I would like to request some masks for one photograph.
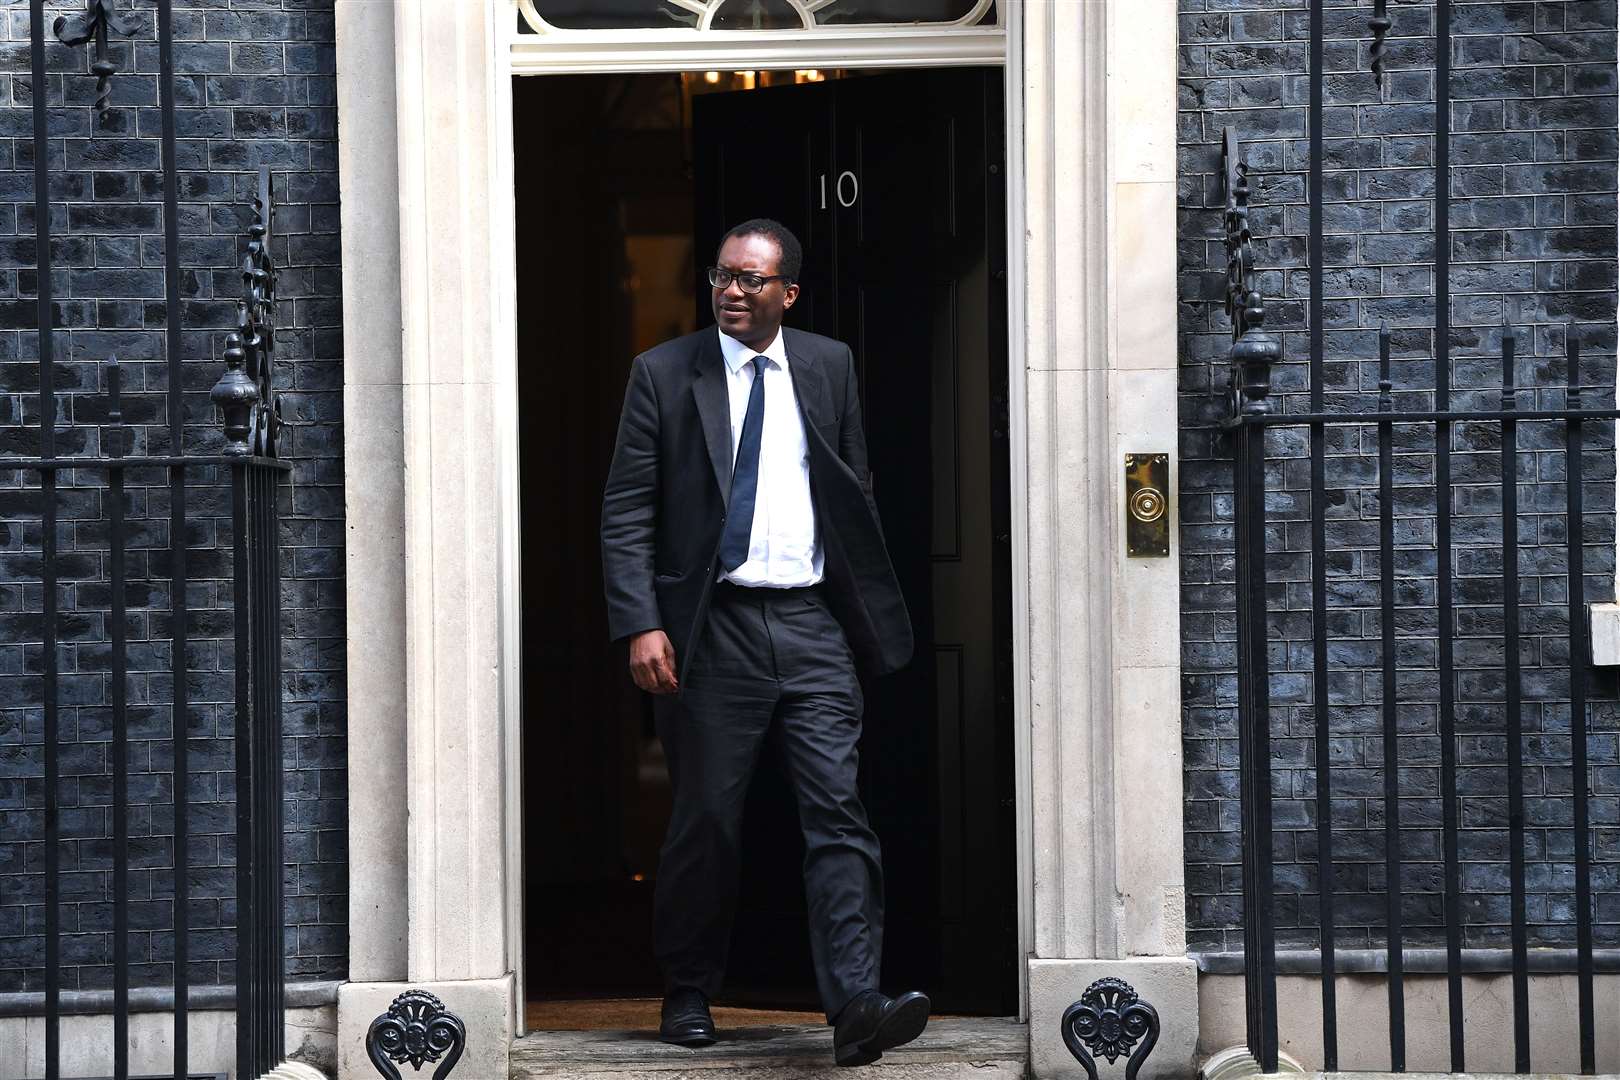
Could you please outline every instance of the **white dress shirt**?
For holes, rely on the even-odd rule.
[[[720,578],[742,586],[786,588],[816,584],[823,579],[824,558],[818,535],[810,487],[808,447],[781,331],[760,354],[716,328],[726,368],[734,463],[756,368],[752,362],[756,355],[765,356],[764,413],[754,514],[747,560],[731,571],[721,571]]]

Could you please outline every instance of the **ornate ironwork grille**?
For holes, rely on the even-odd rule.
[[[1311,926],[1321,986],[1323,1069],[1340,1068],[1336,977],[1350,957],[1336,941],[1350,906],[1361,938],[1382,936],[1382,949],[1357,948],[1356,969],[1386,975],[1390,1070],[1407,1069],[1406,975],[1415,954],[1446,978],[1450,1068],[1466,1069],[1463,973],[1502,969],[1509,975],[1515,1068],[1524,1073],[1535,1063],[1530,1022],[1531,966],[1574,973],[1580,1069],[1594,1074],[1599,1017],[1594,1013],[1593,747],[1612,746],[1613,736],[1594,733],[1587,603],[1589,579],[1606,580],[1606,567],[1587,567],[1588,545],[1614,543],[1604,519],[1613,512],[1614,387],[1584,382],[1577,324],[1539,328],[1563,349],[1563,362],[1527,363],[1511,324],[1489,332],[1501,378],[1483,389],[1483,358],[1456,358],[1469,379],[1454,387],[1450,238],[1451,3],[1435,3],[1434,326],[1396,337],[1386,325],[1377,333],[1377,356],[1345,356],[1329,386],[1324,353],[1323,2],[1312,0],[1309,11],[1308,228],[1304,277],[1310,352],[1304,392],[1285,401],[1273,394],[1274,366],[1284,359],[1280,339],[1266,332],[1250,233],[1250,178],[1236,130],[1226,130],[1223,161],[1231,350],[1227,428],[1232,436],[1247,1044],[1266,1073],[1278,1071],[1278,898],[1287,896],[1292,934]],[[1527,905],[1527,859],[1568,869],[1570,946],[1536,956]],[[1495,931],[1472,918],[1468,881],[1499,879],[1508,895],[1503,956],[1486,956]],[[1568,777],[1567,820],[1529,820],[1529,766]],[[1376,686],[1349,694],[1333,656],[1334,644],[1351,644],[1376,672]],[[1377,811],[1348,845],[1334,822],[1346,792]],[[1381,78],[1391,20],[1380,0],[1368,22],[1372,76]],[[1288,838],[1298,842],[1305,873],[1280,890],[1273,855]],[[1351,898],[1337,859],[1366,861],[1381,854],[1382,882],[1363,880]],[[1462,740],[1502,749],[1490,768],[1458,766]],[[1312,777],[1309,792],[1279,786],[1279,760]],[[1314,748],[1314,760],[1292,760],[1280,748],[1305,734]],[[1289,798],[1294,819],[1278,827],[1273,803]],[[1413,862],[1436,865],[1434,882],[1411,873]],[[1415,930],[1444,947],[1414,950]],[[1520,550],[1527,529],[1537,550]]]
[[[170,0],[136,13],[102,0],[48,25],[42,0],[30,2],[39,413],[31,433],[38,452],[0,458],[19,507],[38,511],[39,597],[38,702],[43,750],[42,816],[44,1073],[51,1080],[62,1075],[62,1014],[111,1012],[113,1075],[129,1077],[132,978],[149,996],[173,973],[173,1077],[189,1077],[193,844],[190,798],[196,781],[235,771],[235,907],[234,948],[237,1077],[260,1077],[283,1059],[283,970],[280,593],[278,497],[289,466],[278,458],[279,415],[273,378],[276,269],[270,255],[271,176],[260,168],[244,257],[237,329],[223,341],[226,370],[210,396],[225,418],[222,432],[187,426],[187,409],[208,408],[180,353],[187,308],[182,301],[181,228],[176,157],[173,21]],[[119,70],[108,36],[128,35],[136,17],[155,17],[158,52],[164,303],[164,363],[121,364],[115,356],[67,356],[52,248],[60,228],[53,204],[52,145],[61,145],[48,106],[46,35],[93,48],[99,125],[107,123],[108,86]],[[62,983],[81,951],[84,927],[62,925],[69,902],[91,899],[109,908],[111,950],[107,989]],[[105,724],[106,814],[90,814],[63,793],[92,773],[82,761],[64,761],[65,751],[85,752],[87,726]],[[151,818],[152,795],[132,800],[131,774],[150,784],[165,773],[172,786],[172,829]],[[172,936],[143,934],[132,951],[132,921],[172,894]],[[192,761],[196,735],[234,735],[206,746],[232,745],[235,761]],[[87,875],[104,855],[111,864],[111,890],[86,897]],[[151,688],[160,682],[173,689],[167,703]],[[141,809],[133,837],[131,806]]]

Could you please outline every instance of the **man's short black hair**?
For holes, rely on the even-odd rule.
[[[730,229],[722,238],[716,252],[730,239],[751,236],[760,236],[770,239],[778,246],[780,253],[778,273],[785,276],[790,284],[797,281],[802,268],[803,255],[800,241],[785,225],[773,219],[765,218],[754,218],[743,222]]]

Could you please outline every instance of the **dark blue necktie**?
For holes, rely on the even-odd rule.
[[[755,371],[744,416],[733,473],[728,514],[719,549],[720,561],[725,570],[731,571],[748,560],[756,496],[764,406],[764,376],[767,359],[761,355],[752,359]]]

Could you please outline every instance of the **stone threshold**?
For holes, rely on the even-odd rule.
[[[567,1031],[533,1032],[513,1041],[509,1076],[514,1080],[533,1078],[576,1080],[600,1077],[652,1077],[658,1080],[681,1080],[711,1076],[755,1080],[795,1080],[818,1077],[855,1079],[863,1076],[924,1080],[969,1076],[986,1080],[1024,1080],[1028,1058],[1028,1025],[1014,1020],[991,1018],[945,1018],[933,1020],[919,1040],[888,1052],[872,1066],[848,1069],[835,1066],[832,1053],[832,1029],[825,1024],[760,1026],[719,1030],[720,1041],[709,1047],[693,1050],[662,1044],[651,1031]]]

